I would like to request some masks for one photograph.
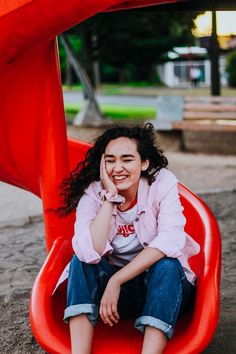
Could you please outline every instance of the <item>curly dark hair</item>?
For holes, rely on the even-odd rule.
[[[59,187],[60,194],[65,204],[57,209],[57,213],[61,216],[66,216],[75,209],[86,188],[90,185],[91,182],[100,180],[100,164],[101,158],[107,146],[110,141],[120,137],[126,137],[130,139],[135,139],[137,143],[137,149],[142,161],[149,160],[149,166],[147,170],[141,172],[142,177],[146,177],[150,186],[153,182],[158,171],[167,166],[168,162],[167,158],[163,155],[163,151],[157,146],[156,137],[156,132],[154,127],[151,123],[147,123],[143,126],[125,126],[117,125],[110,128],[97,138],[94,144],[87,152],[85,159],[77,165],[75,169],[70,174],[69,178],[65,178]]]

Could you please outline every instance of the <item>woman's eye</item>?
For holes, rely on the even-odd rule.
[[[126,162],[130,162],[134,160],[131,159],[126,159],[122,161]]]
[[[114,163],[114,161],[112,160],[107,160],[104,162],[109,163]]]

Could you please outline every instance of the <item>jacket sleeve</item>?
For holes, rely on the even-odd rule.
[[[175,258],[180,257],[185,246],[187,234],[185,233],[184,228],[186,220],[182,212],[183,208],[180,202],[178,187],[178,182],[174,175],[169,175],[167,178],[167,182],[163,183],[160,183],[159,194],[157,190],[157,194],[161,195],[161,199],[158,201],[159,205],[159,212],[157,221],[158,225],[157,230],[157,235],[154,239],[149,245],[149,247],[157,248],[162,252],[168,257]]]
[[[110,244],[107,240],[105,248],[102,255],[101,255],[95,250],[93,246],[92,237],[90,231],[90,226],[92,222],[95,218],[98,212],[100,207],[96,201],[86,194],[80,199],[76,212],[76,219],[74,227],[74,235],[72,239],[72,246],[75,253],[80,260],[86,263],[97,263],[101,260],[101,256],[102,256],[113,249]]]

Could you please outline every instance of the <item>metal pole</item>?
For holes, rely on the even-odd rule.
[[[95,94],[89,79],[84,69],[83,70],[81,64],[77,61],[76,61],[68,44],[66,40],[63,35],[62,36],[61,34],[60,39],[63,45],[68,56],[68,59],[75,72],[77,76],[80,80],[84,88],[86,95],[91,102],[93,102],[98,112],[100,112],[100,109],[96,99]]]
[[[95,93],[90,82],[89,78],[79,62],[75,59],[73,54],[65,38],[61,34],[60,39],[64,47],[68,57],[68,59],[75,72],[77,76],[80,80],[83,86],[86,100],[85,99],[85,104],[75,118],[73,124],[78,126],[85,125],[90,125],[99,126],[105,122],[110,123],[106,118],[101,111],[95,95]]]
[[[219,45],[217,37],[217,34],[216,11],[212,11],[212,28],[210,53],[211,55],[211,95],[214,96],[219,96],[221,93],[220,81],[219,62]]]

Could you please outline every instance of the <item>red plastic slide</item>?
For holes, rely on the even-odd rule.
[[[183,317],[178,322],[174,336],[168,344],[165,353],[172,354],[186,354],[201,353],[210,341],[213,335],[218,321],[219,305],[220,266],[221,262],[221,241],[218,227],[214,217],[206,205],[196,196],[180,184],[180,192],[183,205],[185,209],[184,213],[187,219],[187,231],[201,244],[201,251],[199,255],[193,257],[190,262],[199,279],[194,310]],[[70,344],[68,326],[63,321],[63,316],[66,300],[66,282],[59,287],[57,291],[53,294],[57,281],[62,271],[70,259],[72,253],[70,241],[59,237],[55,242],[34,284],[31,299],[31,310],[30,314],[32,329],[37,340],[48,353],[70,353]],[[142,334],[133,328],[133,321],[122,320],[119,324],[112,328],[106,326],[100,321],[96,327],[92,354],[141,354]],[[80,152],[80,144],[72,143],[69,150],[73,156]]]
[[[60,182],[84,155],[88,147],[84,142],[67,141],[62,92],[56,40],[56,35],[98,12],[158,4],[163,1],[132,1],[124,2],[116,0],[69,0],[65,1],[49,0],[15,0],[0,2],[0,30],[1,34],[0,47],[0,76],[1,80],[0,91],[0,180],[28,190],[42,198],[43,209],[58,207],[59,201],[56,188]],[[202,252],[191,260],[194,270],[200,275],[194,312],[178,323],[176,334],[167,346],[166,353],[184,354],[201,352],[212,338],[217,322],[219,310],[219,290],[221,246],[218,226],[212,214],[200,199],[182,186],[180,188],[187,219],[187,230],[201,243]],[[65,302],[65,290],[63,286],[52,296],[52,292],[63,266],[68,262],[72,252],[70,242],[73,232],[74,214],[62,220],[52,213],[44,212],[46,243],[48,254],[46,261],[35,282],[32,294],[30,313],[32,328],[35,336],[46,352],[65,354],[70,352],[68,329],[62,320],[62,313]],[[93,353],[140,353],[142,338],[138,331],[134,330],[130,322],[125,321],[111,329],[100,325],[96,329]]]

